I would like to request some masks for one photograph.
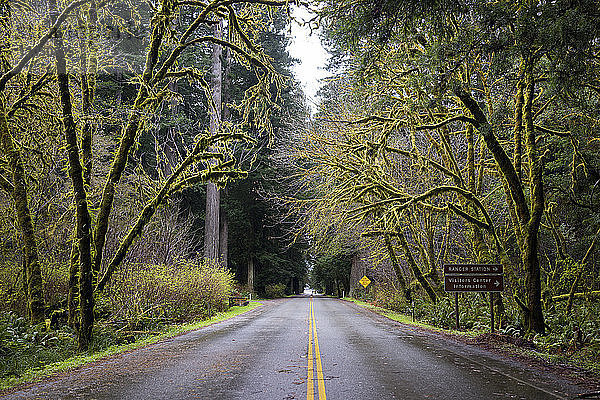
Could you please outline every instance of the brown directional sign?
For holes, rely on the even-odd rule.
[[[444,275],[467,274],[503,274],[503,266],[500,264],[444,264]]]
[[[445,291],[450,292],[503,292],[503,275],[480,274],[482,275],[445,275],[444,283],[445,285]]]

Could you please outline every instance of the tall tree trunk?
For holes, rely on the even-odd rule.
[[[205,225],[204,248],[204,257],[216,261],[219,259],[219,227],[220,229],[219,216],[220,194],[218,189],[214,183],[208,183],[206,191],[206,208]]]
[[[21,231],[23,245],[24,267],[24,283],[26,290],[27,306],[30,319],[34,323],[40,323],[44,318],[44,303],[41,271],[36,240],[30,211],[28,203],[27,188],[24,169],[20,153],[9,130],[8,122],[6,118],[6,106],[4,102],[4,97],[0,94],[0,147],[8,159],[9,166],[12,176],[12,196],[14,201],[18,224]]]
[[[222,91],[221,102],[221,111],[222,109],[221,121],[230,121],[231,117],[231,113],[227,105],[231,100],[231,94],[230,87],[231,83],[230,76],[232,55],[231,57],[231,49],[225,47],[225,63],[224,72],[222,76],[222,83],[221,87]],[[222,265],[227,266],[228,264],[228,218],[226,209],[223,206],[223,196],[227,196],[227,189],[221,190],[219,225],[219,258]]]
[[[247,282],[248,290],[250,293],[254,293],[254,264],[253,257],[249,255],[247,270],[248,268],[247,275]]]
[[[213,183],[207,183],[204,247],[204,257],[216,261],[219,259],[219,231],[220,225],[219,221],[220,211],[220,195],[217,186]],[[210,116],[210,131],[211,135],[215,135],[219,131],[221,118],[222,96],[221,90],[222,80],[222,65],[221,60],[222,50],[219,44],[214,44],[212,55],[212,75],[211,84],[213,109]],[[222,38],[222,24],[220,23],[215,26],[215,37]]]
[[[75,239],[77,235],[76,228],[73,234],[74,239],[71,248],[70,263],[67,302],[67,319],[68,325],[76,329],[78,325],[77,320],[77,311],[79,304],[78,292],[79,276],[79,253],[77,241]]]
[[[57,78],[62,108],[64,130],[68,163],[68,171],[73,187],[76,210],[76,224],[79,259],[79,292],[80,314],[78,337],[79,350],[87,350],[91,341],[94,318],[94,303],[92,277],[91,236],[90,232],[91,222],[84,182],[84,174],[79,155],[79,149],[77,138],[76,124],[73,118],[71,96],[69,89],[69,79],[66,69],[66,62],[62,37],[62,33],[58,31],[55,38],[55,54]],[[52,23],[56,20],[58,13],[56,0],[50,0],[48,4]]]
[[[539,242],[538,235],[545,204],[543,185],[543,161],[538,152],[534,127],[532,108],[535,92],[534,70],[533,72],[534,61],[530,56],[527,61],[525,73],[525,94],[523,112],[523,117],[525,124],[526,143],[529,162],[531,215],[524,228],[523,262],[526,276],[527,305],[529,309],[528,324],[528,330],[544,334],[545,328],[541,298],[541,283],[538,253]]]
[[[522,161],[523,151],[522,147],[523,143],[523,113],[524,91],[524,65],[523,62],[520,68],[519,79],[517,83],[517,92],[515,96],[514,130],[514,143],[515,147],[514,154],[514,161],[515,169],[520,180],[522,180]]]
[[[355,295],[356,291],[360,284],[359,281],[366,273],[367,266],[365,261],[366,255],[366,250],[360,246],[352,257],[351,262],[352,263],[349,284],[349,296],[352,297]],[[401,278],[404,280],[404,277]]]
[[[529,160],[530,186],[530,205],[526,200],[525,192],[513,161],[508,156],[499,142],[494,132],[494,128],[490,123],[480,107],[470,94],[461,87],[455,87],[454,92],[466,108],[470,111],[474,118],[474,125],[482,135],[488,149],[492,154],[505,181],[509,205],[514,204],[515,223],[516,231],[520,246],[522,263],[525,270],[527,303],[525,314],[527,330],[542,333],[546,330],[542,311],[540,270],[538,256],[538,235],[544,207],[544,198],[542,177],[543,167],[541,158],[537,153],[533,120],[532,108],[535,86],[533,71],[534,61],[531,57],[523,61],[527,64],[525,68],[525,92],[523,110],[523,118],[525,125],[525,138]]]
[[[91,113],[94,99],[98,60],[98,35],[96,2],[92,1],[85,15],[85,20],[79,15],[80,27],[78,32],[79,36],[80,54],[81,83],[82,89],[82,109],[83,119],[81,149],[82,149],[83,171],[84,182],[88,187],[91,183],[92,159],[93,117]]]
[[[82,129],[82,139],[81,143],[83,167],[83,179],[85,186],[91,187],[93,125],[91,111],[94,97],[97,68],[97,13],[96,4],[93,0],[85,15],[78,14],[78,20],[79,24],[78,35],[80,50],[81,87],[82,105],[82,111],[84,122]],[[70,259],[69,280],[69,289],[67,298],[68,316],[68,324],[75,328],[76,312],[79,305],[78,290],[79,268],[79,255],[78,242],[74,241]],[[93,280],[97,279],[97,271],[93,276]],[[76,230],[73,237],[78,237]]]
[[[228,222],[226,210],[222,207],[221,203],[219,221],[220,225],[219,234],[219,260],[222,265],[227,266],[228,264]],[[222,194],[226,194],[226,191],[223,191]]]
[[[27,183],[25,177],[25,172],[20,152],[10,132],[7,117],[7,100],[4,95],[4,86],[10,77],[7,77],[0,89],[0,152],[4,153],[8,159],[8,170],[6,176],[2,176],[2,186],[11,196],[14,202],[18,225],[21,232],[23,247],[23,288],[27,303],[28,315],[33,323],[38,323],[44,319],[44,305],[42,281],[36,239],[27,197]],[[11,5],[8,1],[0,5],[0,76],[4,77],[10,68],[9,59],[11,44],[10,40],[11,30]]]

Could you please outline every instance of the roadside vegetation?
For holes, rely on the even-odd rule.
[[[142,2],[78,0],[68,3],[52,1],[0,1],[0,379],[2,387],[114,352],[124,350],[249,309],[229,306],[229,296],[278,297],[301,290],[306,273],[304,240],[291,242],[283,219],[289,210],[270,195],[281,190],[273,173],[272,144],[287,133],[293,121],[303,121],[307,114],[302,93],[289,72],[293,62],[287,52],[289,13],[287,1]]]
[[[433,330],[438,330],[447,334],[463,336],[476,343],[481,343],[503,350],[507,353],[518,356],[523,355],[570,368],[577,373],[582,370],[592,374],[600,380],[600,319],[598,315],[600,308],[598,302],[585,300],[577,302],[573,307],[573,317],[567,315],[565,303],[557,304],[551,312],[546,313],[548,331],[545,335],[533,334],[526,334],[517,309],[506,310],[514,316],[503,324],[498,326],[493,334],[490,334],[490,318],[489,299],[479,294],[462,294],[459,303],[459,316],[460,326],[457,331],[455,323],[454,296],[443,296],[437,304],[425,302],[408,304],[402,300],[391,302],[380,288],[373,288],[366,293],[362,293],[355,298],[346,299],[391,319],[409,325],[414,325]]]
[[[94,338],[90,350],[84,353],[78,352],[76,334],[66,326],[62,326],[55,330],[49,330],[42,326],[32,326],[23,318],[9,313],[3,315],[0,321],[0,331],[4,336],[0,366],[3,374],[0,378],[0,392],[20,384],[34,382],[50,375],[66,371],[114,355],[152,344],[162,340],[231,318],[260,306],[259,302],[253,301],[247,306],[234,306],[227,311],[215,313],[211,318],[192,322],[155,324],[152,331],[125,331],[117,329],[108,321],[102,321],[95,326]]]
[[[490,301],[494,307],[495,331],[507,342],[518,343],[553,360],[599,370],[600,252],[600,63],[598,2],[460,1],[321,0],[317,12],[323,35],[331,52],[331,78],[324,84],[322,104],[311,126],[297,134],[288,160],[296,169],[303,196],[295,196],[295,209],[302,224],[298,230],[312,237],[312,286],[330,295],[364,298],[359,280],[365,275],[372,281],[364,299],[388,310],[406,314],[442,330],[455,328],[454,294],[444,292],[444,264],[502,264],[504,271],[504,291],[493,294],[460,294],[460,327],[471,335],[490,331]]]
[[[444,263],[502,264],[505,272],[503,293],[461,295],[459,320],[463,330],[477,334],[489,329],[489,304],[494,304],[496,332],[558,361],[569,360],[598,371],[600,319],[600,13],[598,1],[318,0],[303,2],[272,0],[155,1],[151,2],[76,0],[68,4],[50,0],[0,1],[0,333],[1,379],[12,379],[77,354],[92,356],[112,346],[139,343],[179,324],[205,320],[227,310],[229,296],[280,297],[302,291],[309,278],[312,288],[329,295],[357,297],[444,330],[454,327],[453,297],[444,291]],[[318,29],[332,56],[318,111],[312,116],[300,88],[289,72],[294,62],[286,51],[292,4],[312,7],[315,17],[302,23]],[[372,281],[366,294],[357,282],[365,275]]]

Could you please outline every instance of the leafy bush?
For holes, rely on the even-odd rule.
[[[55,308],[62,306],[66,306],[66,300],[68,291],[69,271],[69,263],[57,264],[48,261],[42,263],[42,273],[45,301],[46,307]]]
[[[142,328],[152,321],[165,320],[185,321],[195,318],[207,318],[219,311],[225,310],[228,305],[228,297],[232,290],[233,284],[233,275],[225,268],[210,262],[195,263],[187,262],[171,266],[161,265],[144,266],[138,265],[127,265],[114,275],[103,297],[102,304],[110,314],[113,320],[127,321],[130,326]]]
[[[588,347],[596,352],[596,358],[600,353],[600,302],[585,301],[583,302],[576,302],[573,306],[573,310],[568,315],[566,312],[566,303],[556,305],[555,312],[550,313],[546,313],[546,322],[550,330],[547,335],[542,336],[540,335],[535,336],[534,341],[537,346],[552,354],[573,353],[583,348]]]
[[[372,301],[375,305],[391,310],[399,312],[407,312],[409,306],[406,301],[404,294],[392,287],[388,286],[377,286],[373,291]]]
[[[8,264],[4,265],[0,264],[0,312],[6,312],[11,311],[16,312],[22,315],[26,315],[26,302],[23,290],[23,284],[20,278],[20,267],[13,264]]]
[[[0,378],[20,375],[24,370],[39,368],[45,365],[65,358],[76,353],[77,346],[74,333],[68,330],[49,332],[44,325],[32,325],[24,318],[12,312],[7,312],[0,315]]]
[[[282,283],[278,283],[276,284],[266,285],[265,288],[265,296],[268,298],[280,298],[285,296],[286,285]]]
[[[484,331],[489,329],[490,320],[489,301],[489,295],[480,293],[465,293],[460,295],[459,300],[459,322],[461,329],[477,331]],[[435,326],[447,329],[451,329],[455,328],[455,304],[454,295],[447,294],[438,298],[438,302],[435,304],[421,298],[415,301],[415,306],[418,317]]]

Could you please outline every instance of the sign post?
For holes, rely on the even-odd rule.
[[[490,320],[491,332],[494,332],[494,293],[503,291],[504,287],[503,276],[503,266],[500,264],[444,264],[444,283],[446,292],[455,292],[455,321],[456,329],[459,330],[458,295],[459,292],[490,292]]]
[[[459,304],[458,300],[459,294],[458,292],[455,292],[455,328],[456,330],[460,330],[459,317]]]
[[[494,333],[495,329],[494,324],[494,292],[490,292],[489,296],[490,298],[490,323],[491,333]]]

